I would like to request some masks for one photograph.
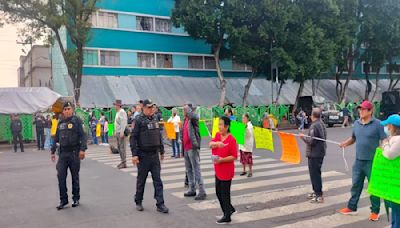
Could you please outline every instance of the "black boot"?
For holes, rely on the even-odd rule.
[[[157,207],[157,211],[165,214],[169,212],[169,209],[163,204],[158,206]]]
[[[59,206],[56,207],[57,210],[61,210],[64,209],[65,206],[68,205],[68,202],[60,202]]]

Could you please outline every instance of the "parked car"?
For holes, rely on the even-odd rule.
[[[322,119],[325,124],[329,126],[327,127],[332,127],[336,124],[343,124],[344,120],[343,112],[342,111],[337,109],[336,105],[332,103],[325,103],[321,106],[322,112]]]
[[[400,91],[396,90],[398,91],[391,91],[383,92],[382,95],[382,100],[380,106],[380,119],[387,119],[390,115],[395,114],[400,114]]]

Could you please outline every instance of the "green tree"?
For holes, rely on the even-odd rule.
[[[175,26],[179,27],[183,26],[186,32],[195,39],[204,39],[207,43],[211,45],[211,52],[213,55],[215,60],[217,73],[220,85],[221,93],[219,104],[221,107],[225,104],[226,90],[226,81],[223,74],[220,61],[225,58],[230,57],[226,41],[229,35],[228,33],[232,28],[234,19],[237,15],[232,14],[237,11],[234,10],[241,0],[232,0],[228,1],[224,0],[175,0],[175,7],[172,13],[172,20]]]
[[[80,93],[80,88],[82,83],[83,49],[90,36],[91,20],[91,15],[96,9],[96,0],[53,0],[49,1],[35,0],[0,0],[0,11],[4,12],[5,16],[5,20],[9,23],[20,23],[25,25],[20,34],[30,40],[43,39],[45,36],[52,45],[55,41],[59,45],[62,55],[67,67],[68,73],[73,83],[75,100],[79,103]],[[64,46],[60,32],[61,29],[65,29],[68,37],[74,47],[68,47]]]
[[[269,80],[274,80],[271,76],[271,60],[278,63],[278,67],[288,64],[287,62],[288,58],[284,58],[286,53],[278,44],[284,43],[287,36],[286,28],[291,16],[291,1],[273,0],[242,0],[237,6],[233,14],[238,16],[234,18],[233,26],[229,32],[228,41],[231,52],[234,60],[252,67],[252,72],[244,91],[242,106],[246,106],[249,92],[254,77],[262,75],[266,75]],[[282,86],[287,75],[283,75],[279,78]],[[280,98],[278,95],[276,101]]]

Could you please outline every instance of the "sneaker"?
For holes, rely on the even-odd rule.
[[[127,168],[127,167],[126,163],[122,163],[117,166],[118,169],[122,169]]]
[[[323,203],[324,202],[324,198],[321,196],[316,196],[310,200],[310,203]]]
[[[136,206],[136,210],[139,211],[143,211],[144,209],[142,205],[143,204],[137,204]]]
[[[379,219],[379,214],[373,213],[372,212],[369,218],[370,221],[378,221]]]
[[[204,192],[203,194],[198,194],[194,199],[197,201],[201,201],[206,199],[207,196]]]
[[[225,216],[223,217],[216,222],[216,223],[221,225],[230,223],[231,221],[231,219],[230,218],[226,218]]]
[[[196,196],[196,192],[192,192],[188,191],[190,192],[184,193],[184,197],[195,197]]]
[[[359,213],[356,211],[354,211],[348,208],[344,208],[342,209],[338,212],[344,215],[356,215]]]
[[[314,193],[309,193],[307,197],[310,199],[312,199],[316,197],[316,194]]]
[[[250,178],[251,176],[252,178],[252,173],[250,173],[246,176]]]
[[[239,175],[241,176],[245,176],[247,173],[248,172],[243,172]]]
[[[237,213],[238,212],[234,209],[231,213],[231,216]],[[214,217],[218,218],[216,219],[219,219],[223,217],[225,215],[219,215]]]

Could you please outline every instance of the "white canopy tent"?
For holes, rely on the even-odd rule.
[[[19,88],[0,88],[0,114],[12,114],[16,113],[23,114],[32,114],[41,111],[45,111],[52,107],[61,96],[61,95],[53,91],[46,87],[23,87]]]

